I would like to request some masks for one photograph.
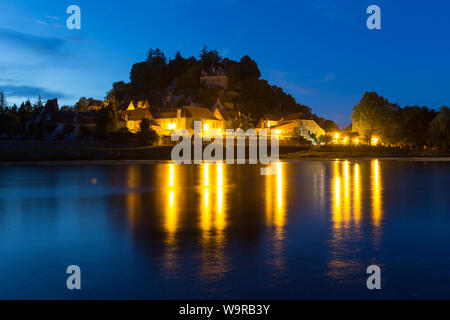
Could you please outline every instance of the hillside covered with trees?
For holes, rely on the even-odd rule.
[[[397,104],[390,101],[374,92],[366,92],[359,103],[353,108],[352,119],[352,131],[356,132],[368,143],[373,136],[379,137],[384,145],[392,146],[410,149],[420,149],[433,147],[439,149],[450,150],[450,109],[444,105],[439,112],[426,107],[412,106],[407,106],[402,108]]]
[[[311,108],[296,102],[292,96],[284,92],[282,88],[269,84],[267,80],[261,79],[261,73],[256,61],[246,55],[237,61],[221,57],[216,50],[210,50],[205,46],[197,58],[193,57],[184,58],[179,51],[173,59],[167,59],[166,55],[159,49],[150,49],[146,61],[138,62],[133,65],[130,72],[130,82],[114,82],[106,98],[109,104],[116,109],[129,103],[132,99],[143,100],[147,99],[152,106],[179,106],[192,104],[210,107],[214,104],[218,97],[242,113],[250,116],[257,125],[256,120],[268,113],[276,113],[283,114],[295,112],[301,112],[306,119],[313,119],[323,128],[327,131],[335,131],[340,129],[333,121],[322,118],[312,113]],[[203,86],[200,80],[202,72],[219,67],[224,69],[228,77],[228,84],[227,89],[209,88]],[[170,95],[178,98],[175,103],[169,101]]]

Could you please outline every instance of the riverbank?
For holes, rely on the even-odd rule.
[[[403,150],[383,147],[361,146],[324,146],[322,147],[312,148],[308,150],[303,150],[290,153],[280,154],[280,159],[287,160],[324,160],[347,159],[375,158],[396,159],[400,158],[409,159],[431,160],[434,159],[445,159],[450,160],[450,153],[448,152],[432,150],[423,150],[419,151],[409,150]]]
[[[171,160],[171,153],[173,146],[169,145],[163,146],[110,145],[106,145],[101,143],[70,143],[34,142],[26,141],[28,142],[0,143],[0,162],[26,162],[49,161],[97,161],[112,160],[116,161],[121,160],[156,160],[158,161]],[[437,159],[446,159],[450,160],[450,153],[430,150],[419,151],[401,150],[381,147],[361,146],[334,146],[308,147],[279,145],[280,160],[322,160],[376,158],[393,159],[424,159],[428,160]],[[248,149],[246,152],[248,157]],[[193,149],[191,154],[194,154]]]
[[[16,142],[0,143],[0,162],[27,162],[50,161],[84,161],[123,160],[171,160],[172,145],[160,146],[113,145],[107,145],[100,143],[69,143],[37,142],[28,141],[24,142]],[[306,148],[286,145],[281,145],[279,148],[280,155],[298,152]],[[191,154],[193,157],[194,153],[192,148]],[[237,154],[237,150],[235,150],[235,155]],[[205,148],[207,144],[202,146]],[[224,148],[224,156],[226,152]],[[246,153],[248,157],[248,149]]]

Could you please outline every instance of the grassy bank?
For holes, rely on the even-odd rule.
[[[445,157],[450,157],[450,153],[441,151],[429,150],[413,151],[415,150],[404,150],[384,147],[362,146],[333,146],[324,146],[316,147],[306,150],[283,154],[279,154],[281,159],[297,159],[301,160],[314,159],[322,159],[326,160],[331,159],[366,158],[413,158],[418,157],[422,158]]]
[[[24,142],[15,142],[0,143],[0,162],[15,162],[38,161],[84,161],[115,160],[171,160],[171,153],[173,146],[154,146],[145,147],[133,145],[107,145],[100,143],[73,143],[35,142],[30,141]],[[280,146],[280,155],[297,152],[303,148],[292,146]],[[191,157],[195,156],[192,148],[191,153]],[[226,152],[224,148],[224,157]],[[235,150],[235,155],[237,154],[237,150]],[[248,149],[246,152],[248,157]]]

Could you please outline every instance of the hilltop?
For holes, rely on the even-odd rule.
[[[150,49],[146,60],[132,65],[129,82],[114,82],[106,97],[106,103],[119,110],[134,100],[147,100],[152,106],[165,107],[178,107],[186,105],[199,106],[213,106],[218,97],[225,104],[237,111],[250,116],[255,122],[266,114],[276,114],[301,113],[305,119],[314,119],[325,131],[335,131],[340,129],[333,121],[324,119],[312,113],[311,108],[297,102],[291,95],[284,92],[282,88],[269,84],[267,80],[261,79],[261,73],[256,61],[247,55],[243,56],[239,61],[221,57],[216,50],[210,50],[205,46],[198,57],[184,58],[179,51],[173,59],[168,60],[165,54],[159,49]]]

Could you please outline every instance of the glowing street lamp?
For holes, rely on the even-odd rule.
[[[373,137],[371,141],[371,143],[374,147],[375,146],[378,144],[378,138],[374,137]]]

